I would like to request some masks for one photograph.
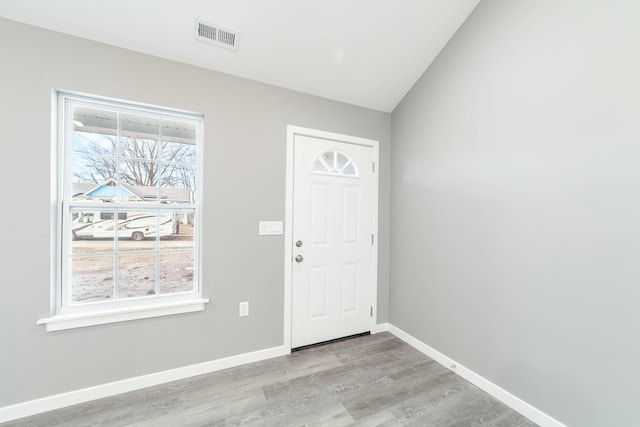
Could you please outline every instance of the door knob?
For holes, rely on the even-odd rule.
[[[299,240],[298,241],[297,240],[295,244],[296,246],[297,247],[301,247],[303,243],[301,242],[303,241]]]
[[[299,263],[303,261],[303,257],[301,255],[297,255],[295,258],[295,261]]]

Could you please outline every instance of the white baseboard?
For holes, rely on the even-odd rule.
[[[375,334],[389,331],[389,323],[384,323],[380,324],[377,324],[373,327],[371,329],[371,334]]]
[[[188,366],[100,385],[51,396],[0,408],[0,423],[17,419],[40,413],[115,395],[225,369],[289,354],[291,349],[281,346]],[[374,334],[388,331],[442,365],[491,395],[539,425],[545,427],[567,427],[558,421],[478,374],[453,360],[398,328],[388,323],[376,324],[370,333]]]
[[[291,349],[281,346],[188,366],[132,378],[82,389],[38,399],[0,408],[0,423],[17,419],[40,413],[115,395],[140,389],[217,371],[245,364],[264,360],[289,354]]]
[[[443,366],[449,369],[476,386],[529,419],[543,427],[566,427],[565,425],[543,412],[505,390],[478,374],[458,363],[431,347],[427,345],[393,325],[389,324],[388,329],[391,333],[434,360]]]

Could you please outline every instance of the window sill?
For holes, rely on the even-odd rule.
[[[48,332],[77,328],[96,325],[113,323],[147,318],[194,312],[204,310],[205,306],[209,301],[208,299],[196,299],[192,300],[156,305],[139,306],[139,307],[124,309],[116,309],[101,311],[95,311],[84,313],[62,314],[55,315],[51,317],[38,320],[36,324],[44,324]]]

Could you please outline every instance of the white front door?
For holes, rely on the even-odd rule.
[[[292,246],[292,324],[291,335],[293,348],[365,332],[371,330],[374,283],[374,247],[373,243],[374,227],[374,151],[373,147],[295,134],[293,144],[293,207]]]

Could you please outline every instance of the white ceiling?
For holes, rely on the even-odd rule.
[[[392,111],[469,15],[480,0],[135,0],[0,0],[0,16],[41,27],[81,37],[306,93],[386,112]],[[240,32],[238,53],[194,40],[194,17]]]

